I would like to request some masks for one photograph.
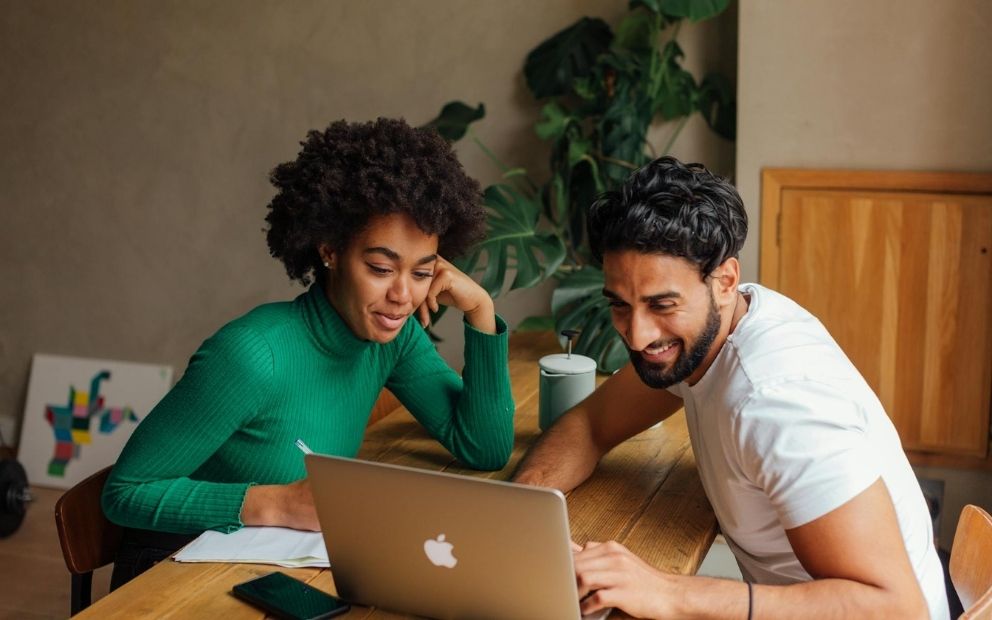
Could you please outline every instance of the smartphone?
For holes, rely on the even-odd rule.
[[[350,610],[350,605],[337,597],[332,596],[286,574],[276,571],[234,586],[231,590],[235,596],[252,604],[278,618],[286,620],[317,620],[335,617]]]

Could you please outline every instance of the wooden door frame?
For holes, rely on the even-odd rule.
[[[762,168],[760,218],[759,283],[775,290],[779,287],[779,242],[783,196],[784,190],[797,189],[886,191],[956,194],[992,194],[992,173],[895,171],[785,168]],[[992,470],[992,440],[985,458],[945,455],[913,451],[906,451],[913,465]],[[992,403],[990,403],[990,419],[992,419]]]

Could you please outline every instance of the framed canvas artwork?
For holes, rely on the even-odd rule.
[[[17,457],[25,468],[29,482],[39,486],[68,489],[95,472],[114,463],[134,429],[172,386],[173,369],[169,366],[36,354],[33,359]]]

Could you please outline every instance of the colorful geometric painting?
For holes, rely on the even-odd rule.
[[[24,466],[31,484],[61,488],[69,488],[90,475],[115,462],[127,440],[139,423],[167,392],[172,385],[172,368],[168,366],[35,354],[33,361],[17,456]]]
[[[124,421],[137,423],[139,419],[131,407],[104,408],[104,397],[100,395],[99,389],[102,381],[110,379],[111,373],[106,370],[102,370],[92,378],[89,392],[77,392],[74,386],[70,386],[67,404],[63,406],[55,405],[48,405],[45,410],[45,418],[52,428],[54,436],[54,454],[48,465],[48,475],[55,477],[64,477],[66,467],[70,460],[79,458],[82,446],[91,443],[90,431],[93,418],[99,418],[99,433],[110,434]]]

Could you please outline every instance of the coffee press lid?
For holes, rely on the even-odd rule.
[[[579,333],[574,330],[562,330],[561,335],[568,339],[568,353],[553,354],[542,357],[539,361],[539,366],[546,372],[552,374],[579,375],[594,372],[596,368],[596,362],[591,358],[581,355],[571,353],[572,339]]]
[[[565,374],[572,375],[583,374],[596,371],[596,362],[590,358],[582,355],[561,353],[559,354],[553,354],[542,357],[539,361],[540,368],[550,374]]]

